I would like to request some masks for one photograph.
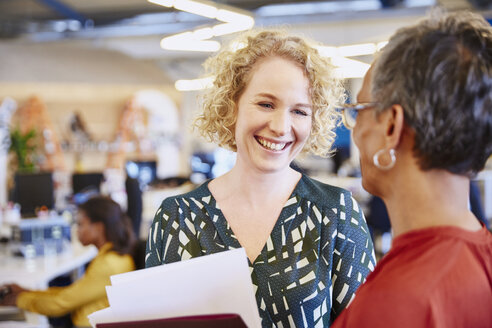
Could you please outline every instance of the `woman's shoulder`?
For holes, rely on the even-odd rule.
[[[187,200],[196,199],[194,200],[201,199],[211,199],[211,194],[208,188],[208,183],[212,180],[208,180],[193,189],[184,193],[180,193],[175,195],[170,196],[164,199],[161,206],[168,206],[176,203],[176,201]]]
[[[115,251],[111,251],[106,254],[105,260],[106,258],[106,261],[110,262],[114,265],[117,265],[125,267],[130,266],[133,260],[132,256],[129,254],[121,254]]]
[[[110,271],[113,275],[116,272],[124,272],[134,270],[135,266],[132,255],[126,254],[120,254],[112,249],[108,249],[104,251],[100,250],[98,254],[89,267],[93,273],[95,272],[104,273]]]

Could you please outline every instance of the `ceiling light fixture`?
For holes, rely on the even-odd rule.
[[[387,44],[387,41],[383,41],[378,43],[369,43],[350,45],[337,47],[323,46],[316,47],[322,56],[330,57],[335,68],[335,75],[340,78],[346,79],[353,78],[363,78],[370,66],[369,64],[353,59],[346,58],[346,57],[355,56],[372,55],[378,51]],[[205,78],[188,80],[180,80],[176,81],[175,86],[178,91],[195,91],[205,89],[211,87],[214,79],[213,75]],[[196,36],[202,34],[206,35],[210,32],[203,28],[203,31],[197,30],[194,32],[188,32],[187,37],[192,37],[196,32]],[[230,46],[233,51],[238,50],[246,46],[246,44],[233,42]],[[185,36],[176,38],[181,41]]]
[[[355,78],[360,78],[364,77],[370,66],[370,65],[357,60],[347,58],[339,56],[336,56],[331,58],[333,65],[336,65],[335,71],[335,75],[340,78],[344,79]]]
[[[205,1],[183,0],[148,0],[148,2],[168,7],[172,7],[184,11],[223,22],[210,28],[202,28],[192,31],[177,34],[166,37],[162,39],[160,44],[163,49],[172,50],[214,52],[220,50],[220,43],[209,39],[215,36],[219,36],[238,32],[250,29],[254,26],[254,20],[252,16],[240,12],[228,6],[226,10],[223,5],[219,6],[212,2]]]
[[[377,46],[377,51],[379,51],[389,42],[387,41],[384,41],[377,43],[376,48]]]
[[[219,50],[221,46],[219,42],[212,40],[205,40],[201,38],[199,33],[191,32],[184,32],[168,37],[162,39],[160,43],[161,48],[169,50],[192,51],[214,52]]]
[[[214,76],[209,76],[204,78],[188,80],[177,80],[175,83],[175,88],[179,91],[194,91],[209,88],[212,86],[214,80]]]
[[[212,19],[216,18],[217,13],[218,9],[215,5],[189,0],[176,0],[173,5],[173,7],[179,10],[188,12],[197,15],[210,18]]]
[[[372,43],[362,43],[364,44],[359,44],[343,46],[338,47],[338,51],[341,56],[357,56],[370,55],[374,54],[377,50],[376,44]]]
[[[347,57],[352,57],[372,55],[383,48],[388,43],[386,41],[375,43],[366,43],[336,47],[324,46],[318,46],[317,48],[321,55],[332,58],[332,62],[336,67],[336,74],[338,77],[346,79],[351,78],[363,78],[370,66],[371,65],[358,60],[346,58]]]
[[[163,6],[168,7],[173,7],[175,1],[173,0],[148,0],[148,2]]]
[[[322,1],[298,3],[286,4],[272,4],[263,6],[258,9],[256,13],[260,16],[265,17],[285,16],[302,15],[322,14],[343,12],[378,10],[382,7],[380,0],[344,0],[342,1]]]
[[[328,57],[335,57],[339,56],[348,57],[368,55],[372,55],[381,49],[378,47],[381,42],[377,44],[375,43],[367,43],[351,45],[337,47],[323,46],[318,46],[317,48],[321,55]]]

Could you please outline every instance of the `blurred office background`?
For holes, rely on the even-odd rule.
[[[202,80],[202,62],[243,29],[278,26],[306,36],[322,44],[320,51],[333,58],[338,74],[344,78],[349,101],[353,101],[375,53],[397,28],[417,22],[432,7],[438,5],[451,10],[468,9],[480,12],[490,21],[492,17],[492,0],[356,0],[300,1],[226,0],[213,2],[152,0],[0,0],[0,142],[0,219],[3,225],[12,225],[22,218],[61,217],[69,221],[74,205],[97,193],[108,194],[127,210],[141,239],[145,239],[150,222],[161,201],[167,196],[188,190],[198,183],[226,172],[234,164],[234,154],[204,142],[191,131],[191,122],[198,107],[197,96],[210,80]],[[390,231],[383,209],[360,185],[357,153],[348,130],[340,126],[336,143],[338,151],[333,158],[302,157],[295,162],[299,169],[323,181],[350,189],[363,205],[378,234],[377,247],[383,253],[389,246],[390,236],[379,238]],[[477,177],[474,189],[484,220],[492,219],[492,168],[489,163],[488,170]],[[3,229],[3,238],[12,238],[9,229]]]

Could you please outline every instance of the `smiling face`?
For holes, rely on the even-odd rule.
[[[257,62],[251,73],[250,80],[238,101],[238,115],[235,130],[235,138],[237,146],[237,161],[260,171],[269,173],[283,170],[288,168],[290,163],[302,149],[310,134],[312,123],[312,105],[309,93],[309,82],[302,69],[292,61],[278,57],[268,57]]]

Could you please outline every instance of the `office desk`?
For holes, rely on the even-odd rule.
[[[70,245],[63,253],[41,256],[30,259],[11,255],[8,246],[4,245],[0,247],[0,284],[11,283],[16,283],[24,287],[31,289],[47,289],[49,281],[61,275],[74,272],[79,272],[80,268],[93,259],[97,254],[97,248],[93,246],[82,246],[78,241],[74,241]],[[48,326],[46,317],[26,312],[26,321],[41,327],[46,327]]]
[[[30,289],[43,289],[47,288],[50,281],[58,276],[71,272],[81,267],[93,259],[97,254],[97,250],[93,245],[85,247],[77,242],[72,242],[68,248],[63,253],[37,257],[32,259],[28,259],[8,254],[8,249],[3,249],[0,253],[0,284],[9,283],[13,282]]]

